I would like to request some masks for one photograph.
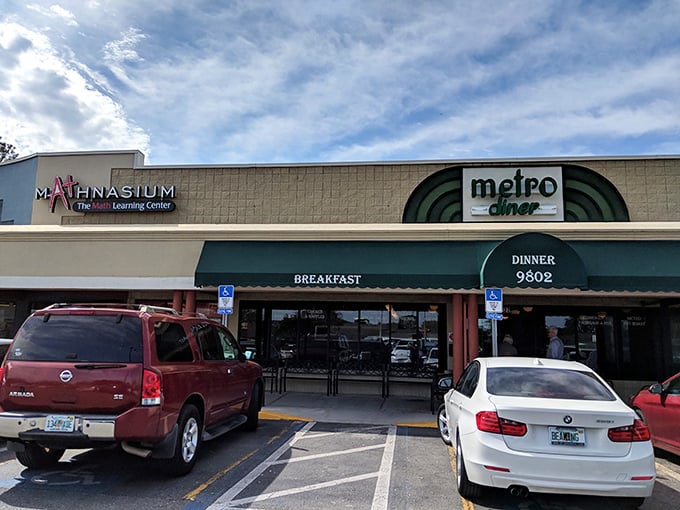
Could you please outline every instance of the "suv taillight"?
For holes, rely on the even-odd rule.
[[[476,421],[478,430],[486,432],[495,433],[511,436],[524,436],[527,431],[527,426],[523,423],[510,420],[499,417],[496,412],[488,411],[478,412],[476,416]]]
[[[144,370],[143,374],[142,397],[141,404],[144,406],[153,406],[161,404],[161,380],[158,374],[150,370]]]
[[[613,442],[637,442],[650,440],[650,434],[649,429],[645,423],[638,419],[635,419],[633,425],[611,428],[608,431],[608,437]]]

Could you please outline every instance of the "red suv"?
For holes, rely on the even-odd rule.
[[[124,451],[145,458],[168,459],[161,464],[173,475],[183,475],[192,469],[201,443],[241,426],[249,430],[256,429],[264,394],[261,366],[248,360],[233,335],[218,323],[207,318],[179,314],[173,310],[140,305],[53,305],[31,315],[20,328],[0,369],[0,438],[5,440],[20,462],[27,467],[45,467],[58,462],[66,449],[92,448],[120,444]]]

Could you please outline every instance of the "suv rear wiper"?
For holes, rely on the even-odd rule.
[[[96,369],[117,368],[123,368],[127,366],[126,364],[114,363],[83,363],[74,365],[74,368],[79,369],[83,369],[92,370]]]

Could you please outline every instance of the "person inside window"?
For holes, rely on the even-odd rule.
[[[501,343],[499,347],[499,356],[517,356],[518,352],[516,348],[513,344],[514,342],[513,338],[510,334],[506,334],[503,338]]]
[[[549,344],[548,344],[546,357],[554,359],[564,359],[564,345],[562,341],[558,336],[558,328],[555,326],[550,326],[548,329]]]

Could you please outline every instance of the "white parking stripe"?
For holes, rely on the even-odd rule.
[[[268,469],[272,462],[276,461],[298,441],[315,425],[315,422],[309,422],[288,441],[281,446],[264,461],[255,468],[247,475],[215,501],[208,509],[220,509],[229,508],[230,502],[259,476]]]
[[[284,490],[269,493],[265,493],[252,497],[230,501],[228,506],[220,508],[236,508],[241,505],[255,502],[259,502],[279,497],[302,493],[315,490],[337,486],[346,483],[351,483],[368,479],[378,477],[379,473],[375,472],[355,476],[337,480],[308,485],[300,487]]]
[[[385,444],[379,444],[370,446],[360,447],[352,449],[338,451],[321,454],[317,454],[287,459],[276,461],[271,463],[271,465],[284,464],[309,460],[313,460],[323,458],[355,453],[376,449],[380,449],[385,448]]]
[[[361,481],[377,477],[376,487],[371,510],[387,510],[389,490],[396,439],[397,426],[388,426],[386,443],[321,454],[315,454],[289,459],[279,460],[297,442],[302,439],[315,438],[326,434],[307,434],[317,422],[309,422],[289,440],[215,501],[207,510],[219,510],[234,509],[243,505],[260,502],[277,498]],[[271,466],[335,456],[372,450],[381,448],[384,450],[379,471],[355,476],[276,491],[245,498],[235,499],[251,484]]]
[[[371,510],[387,510],[388,504],[389,489],[396,439],[396,433],[397,429],[394,425],[388,428],[387,441],[386,439],[385,448],[379,472],[379,476],[377,482],[373,500]]]

